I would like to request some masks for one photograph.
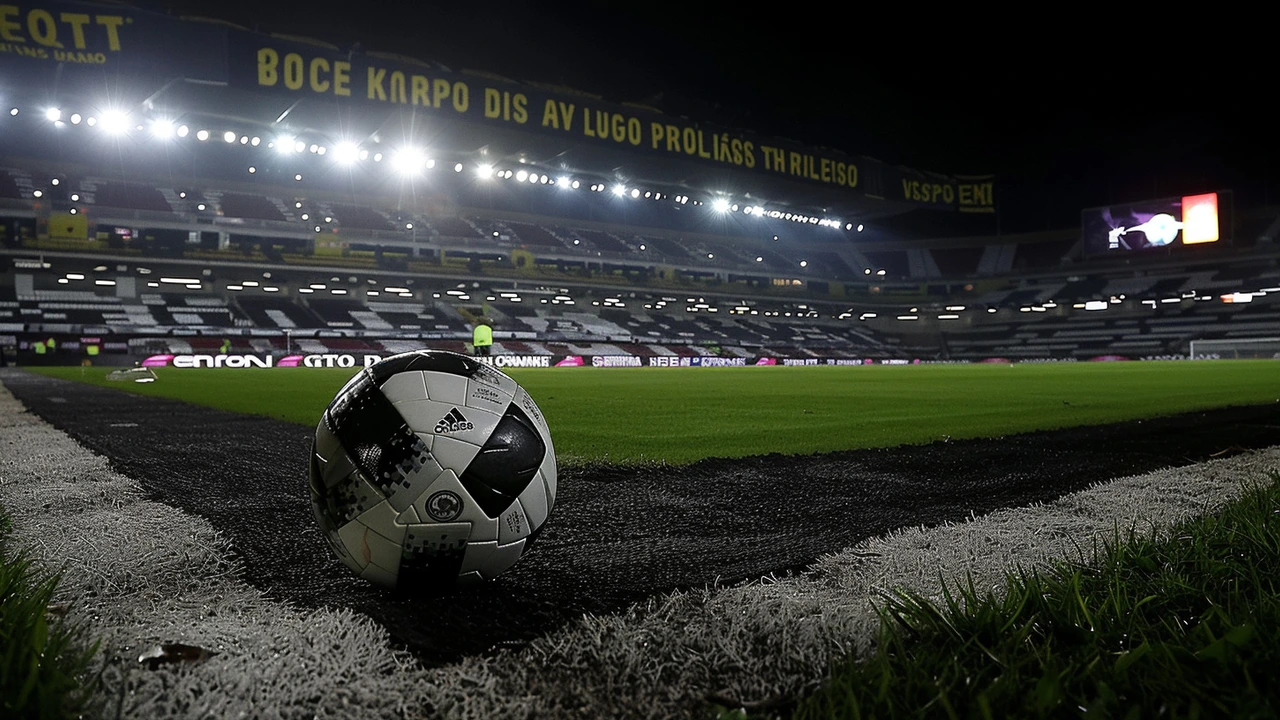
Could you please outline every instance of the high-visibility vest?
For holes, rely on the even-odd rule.
[[[491,346],[493,342],[492,329],[487,325],[482,325],[477,326],[474,330],[473,335],[473,344],[478,347]]]

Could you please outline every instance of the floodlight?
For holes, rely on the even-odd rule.
[[[621,185],[615,185],[612,190],[612,191],[615,196],[622,197],[624,196],[627,190],[625,186]]]
[[[478,176],[483,179],[488,179],[492,177],[494,170],[492,165],[486,164],[478,166],[477,172]]]
[[[223,136],[223,138],[226,143],[231,144],[235,142],[237,137],[235,132],[231,131],[226,131]]]
[[[399,173],[409,176],[416,175],[421,172],[424,163],[424,159],[421,151],[415,148],[404,148],[396,153],[392,159],[393,166]]]
[[[171,139],[176,134],[176,130],[172,121],[167,119],[154,119],[150,125],[150,131],[152,136],[157,139],[164,140]]]
[[[208,140],[210,136],[209,130],[202,129],[197,132],[196,136],[198,140],[202,142]]]
[[[712,209],[718,212],[723,213],[729,211],[730,205],[729,201],[723,198],[718,198],[712,201]]]
[[[360,149],[356,144],[351,142],[339,142],[334,148],[334,158],[337,163],[341,165],[348,165],[353,164],[359,159]]]
[[[566,177],[562,177],[557,180],[557,185],[562,188],[567,188],[571,186],[571,182],[570,178]]]
[[[640,195],[640,191],[637,189],[632,189],[630,193],[631,196],[634,200],[634,198],[638,198]]]
[[[527,180],[529,176],[528,172],[522,169],[516,173],[515,177],[519,182],[523,182]]]
[[[57,122],[61,120],[62,114],[61,109],[54,107],[46,109],[45,115],[48,121],[53,122]]]
[[[858,224],[856,228],[857,232],[863,232],[864,228],[864,224]]]

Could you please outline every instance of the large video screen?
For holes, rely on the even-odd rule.
[[[1216,243],[1229,238],[1230,223],[1226,221],[1230,203],[1215,192],[1140,202],[1116,206],[1086,209],[1082,213],[1083,246],[1086,255],[1123,254]]]

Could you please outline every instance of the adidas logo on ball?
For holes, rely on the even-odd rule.
[[[454,432],[467,431],[474,429],[474,425],[464,417],[456,407],[438,422],[434,429],[435,434],[446,434]]]

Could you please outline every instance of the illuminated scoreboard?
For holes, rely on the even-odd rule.
[[[1087,256],[1112,255],[1172,249],[1185,246],[1210,245],[1230,239],[1231,197],[1229,192],[1207,193],[1139,202],[1131,204],[1087,209],[1083,211],[1081,225],[1084,251]]]

